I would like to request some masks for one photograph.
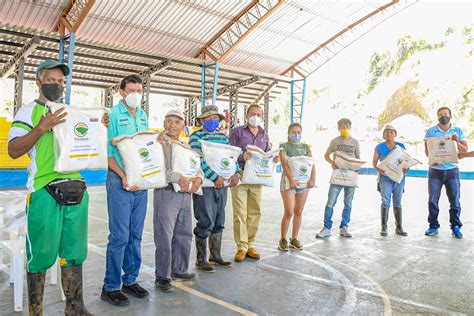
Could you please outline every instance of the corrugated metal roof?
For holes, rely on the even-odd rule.
[[[135,50],[139,49],[182,56],[195,57],[206,43],[253,1],[219,0],[197,1],[131,0],[127,1],[105,0],[97,0],[76,34],[78,38],[101,45],[114,45]],[[222,62],[226,64],[279,74],[303,56],[345,27],[387,2],[388,1],[362,1],[348,2],[287,0],[241,42]],[[69,0],[4,0],[0,2],[2,23],[45,31],[52,31],[57,24],[58,18]],[[269,0],[262,0],[263,4],[267,5]],[[340,46],[346,45],[341,42]]]

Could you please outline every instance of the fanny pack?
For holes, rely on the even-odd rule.
[[[57,180],[54,180],[44,187],[50,195],[55,199],[58,204],[67,206],[80,204],[83,198],[85,192],[87,188],[85,181],[81,179],[61,179]]]

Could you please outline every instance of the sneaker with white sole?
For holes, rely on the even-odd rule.
[[[340,228],[340,236],[348,238],[352,237],[352,234],[349,232],[348,227],[344,227]]]
[[[323,227],[320,232],[316,234],[316,238],[325,238],[331,236],[331,230],[327,228]]]

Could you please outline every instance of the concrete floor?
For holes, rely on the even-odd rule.
[[[142,285],[150,291],[150,298],[143,300],[131,298],[131,305],[122,308],[114,307],[100,300],[100,295],[104,273],[106,244],[108,236],[105,188],[101,186],[90,187],[89,254],[84,266],[85,300],[90,311],[97,315],[224,315],[241,314],[286,315],[292,313],[322,315],[428,314],[451,315],[461,314],[474,315],[473,293],[474,289],[473,218],[473,197],[474,181],[463,181],[461,197],[464,240],[457,240],[451,237],[448,220],[447,199],[443,195],[440,221],[442,226],[438,236],[426,237],[423,232],[427,227],[427,179],[408,178],[404,199],[404,225],[409,237],[394,236],[394,220],[391,214],[389,237],[379,236],[379,212],[380,198],[375,189],[375,176],[363,176],[353,202],[352,220],[350,227],[354,237],[350,239],[339,237],[337,229],[333,229],[333,236],[324,240],[314,239],[322,225],[323,211],[326,200],[329,174],[324,171],[319,176],[318,188],[312,190],[305,209],[300,239],[304,246],[304,251],[281,252],[276,249],[280,231],[280,222],[283,211],[281,199],[277,188],[264,188],[263,209],[257,245],[263,257],[260,261],[248,261],[234,264],[233,268],[220,268],[213,274],[199,273],[195,282],[177,283],[173,293],[163,293],[154,289],[154,248],[152,230],[151,194],[142,245],[143,265],[139,279]],[[13,310],[13,288],[8,281],[8,271],[4,267],[0,272],[0,315],[18,315]],[[48,285],[45,292],[45,315],[58,315],[63,313],[65,303],[61,302],[57,285]],[[232,214],[229,200],[226,217],[227,227],[224,233],[224,257],[231,259],[235,251],[232,229]],[[0,204],[4,202],[20,191],[0,191]],[[342,195],[335,211],[335,223],[339,223],[342,206]],[[191,271],[194,270],[195,251],[193,246]],[[25,287],[24,309],[27,310]]]

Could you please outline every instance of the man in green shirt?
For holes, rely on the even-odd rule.
[[[28,170],[27,223],[26,247],[27,263],[27,280],[30,315],[42,315],[42,306],[46,270],[56,262],[59,254],[63,289],[66,297],[65,315],[90,315],[83,303],[82,280],[82,265],[87,255],[88,194],[85,190],[85,183],[79,172],[61,174],[54,171],[54,141],[52,128],[66,121],[66,112],[64,107],[52,113],[46,103],[50,101],[55,102],[63,96],[65,78],[70,72],[68,66],[53,60],[46,60],[38,66],[36,73],[36,82],[39,88],[39,99],[21,107],[16,114],[9,133],[8,153],[11,158],[16,159],[27,153],[31,160]],[[74,197],[63,193],[65,189],[72,192]]]

